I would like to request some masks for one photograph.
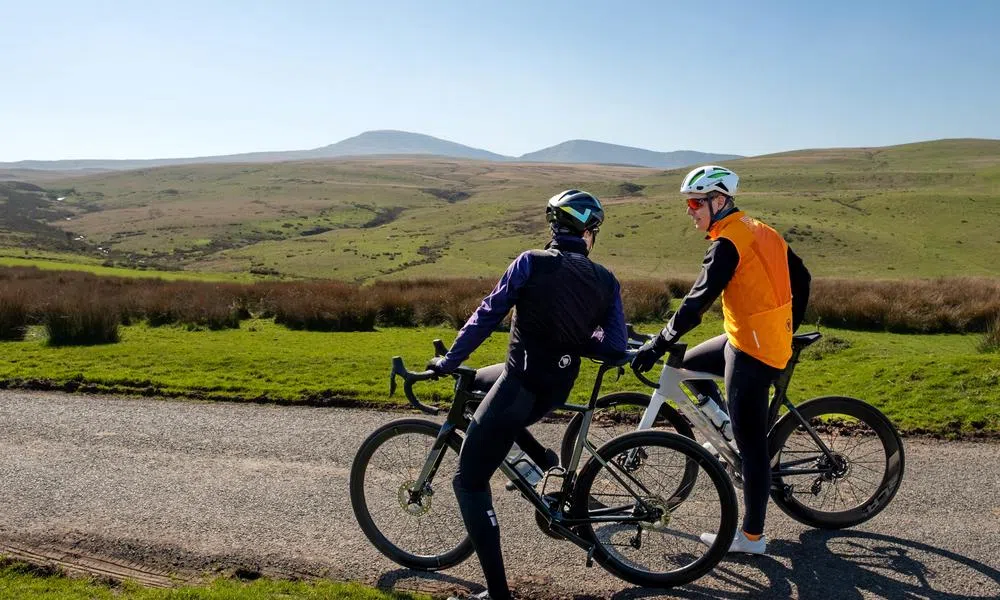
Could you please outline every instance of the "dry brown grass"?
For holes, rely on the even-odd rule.
[[[253,316],[272,318],[289,328],[325,331],[373,330],[376,326],[417,326],[446,324],[458,329],[495,284],[490,279],[430,279],[378,282],[369,286],[333,281],[240,284],[101,277],[82,272],[54,272],[25,267],[0,268],[0,338],[16,340],[26,324],[43,322],[56,306],[62,313],[100,310],[124,325],[143,320],[154,326],[178,324],[194,328],[222,329],[239,327],[240,320]],[[898,281],[814,280],[806,322],[860,330],[931,333],[952,332],[984,332],[1000,318],[1000,280],[981,278],[951,278],[943,279]],[[679,279],[662,281],[638,280],[624,281],[621,288],[627,321],[664,323],[670,314],[671,299],[681,297],[689,290],[690,280]]]
[[[42,313],[42,318],[50,345],[55,346],[109,344],[118,342],[120,338],[119,333],[120,318],[117,311],[108,309],[99,296],[93,293],[75,294],[71,292],[60,296],[47,303]]]
[[[24,291],[20,289],[11,289],[4,287],[0,289],[0,340],[20,340],[24,339],[29,321],[29,306]]]
[[[990,352],[1000,352],[1000,314],[996,319],[989,325],[983,337],[978,346],[978,350],[983,353]]]
[[[984,278],[957,277],[920,280],[892,281],[867,281],[832,279],[820,279],[813,282],[806,320],[843,328],[865,330],[880,330],[909,333],[982,332],[1000,315],[1000,280]]]

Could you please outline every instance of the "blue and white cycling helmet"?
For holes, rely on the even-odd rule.
[[[581,236],[587,230],[596,231],[604,220],[604,210],[598,198],[584,191],[570,189],[555,195],[548,200],[546,211],[547,219],[554,229],[563,228]]]

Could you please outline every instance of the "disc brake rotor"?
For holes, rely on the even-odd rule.
[[[667,507],[667,503],[662,499],[658,497],[654,498],[643,498],[644,502],[651,508],[659,510],[660,514],[659,518],[654,522],[643,523],[643,527],[650,530],[660,532],[668,530],[671,520],[671,513]]]
[[[411,480],[403,483],[398,490],[398,500],[403,511],[412,516],[421,516],[428,513],[431,509],[432,498],[430,493],[421,493],[415,494],[410,491],[416,481]]]
[[[851,472],[851,463],[842,455],[838,453],[833,453],[833,464],[824,456],[818,461],[817,467],[829,470],[815,478],[809,490],[814,496],[818,496],[821,492],[824,484],[835,483],[842,479],[846,478]]]

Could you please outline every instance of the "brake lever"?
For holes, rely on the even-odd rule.
[[[650,387],[654,389],[659,389],[658,383],[652,381],[640,372],[633,368],[632,370],[634,374],[641,382]]]

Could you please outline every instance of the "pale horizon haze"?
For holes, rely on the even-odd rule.
[[[371,0],[367,2],[183,0],[167,3],[0,0],[0,161],[169,158],[317,148],[375,129],[395,129],[425,134],[514,157],[572,139],[586,139],[665,152],[679,150],[755,155],[807,148],[880,146],[944,138],[1000,138],[1000,3],[988,0],[840,2],[518,1],[488,2]]]

